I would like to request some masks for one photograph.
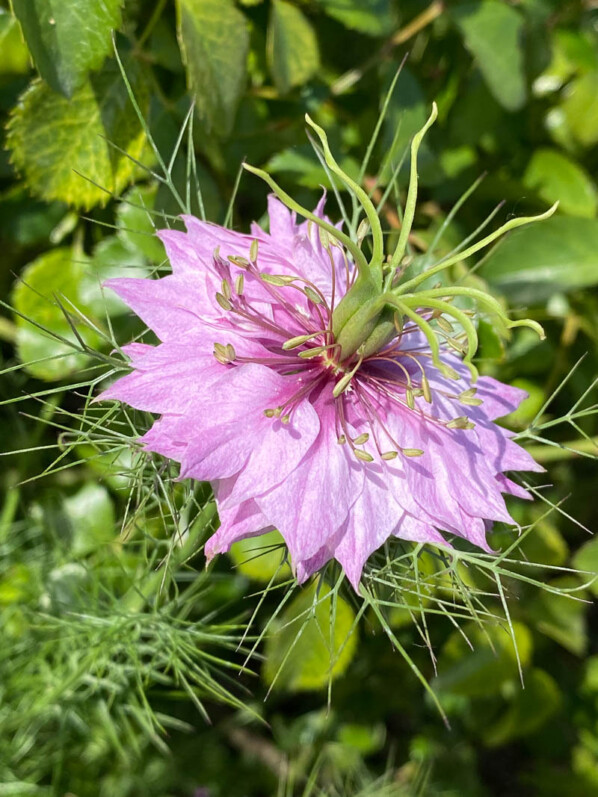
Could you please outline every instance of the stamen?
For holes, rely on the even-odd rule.
[[[249,261],[245,258],[238,256],[231,255],[227,257],[230,262],[240,268],[244,269],[244,270],[248,269],[250,265]]]
[[[243,295],[244,289],[244,275],[240,274],[235,281],[235,291],[238,296]]]
[[[219,305],[226,311],[232,310],[232,304],[225,297],[221,292],[217,292],[215,298]]]
[[[394,459],[398,457],[398,451],[389,451],[381,454],[381,458],[386,461],[394,460]]]
[[[354,438],[352,442],[356,445],[360,445],[366,443],[369,439],[370,435],[367,433],[363,433],[358,436],[359,437]]]
[[[221,285],[221,291],[226,300],[230,300],[232,295],[231,287],[227,279],[223,279]]]
[[[365,462],[373,462],[374,460],[373,456],[366,452],[360,449],[354,449],[353,452],[354,456],[358,459]]]
[[[299,278],[283,275],[273,275],[265,273],[260,273],[259,275],[260,279],[267,283],[280,287],[286,286],[291,284]]]
[[[323,334],[325,334],[326,330],[320,330],[314,333],[306,335],[297,336],[286,341],[282,345],[282,349],[286,351],[287,350],[293,349]]]
[[[259,244],[257,239],[254,239],[251,244],[250,249],[250,260],[254,263],[257,261]]]

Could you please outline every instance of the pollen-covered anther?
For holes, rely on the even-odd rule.
[[[323,298],[313,289],[309,286],[305,286],[303,289],[304,293],[311,302],[317,305],[323,304]]]
[[[238,296],[242,295],[244,291],[244,275],[240,273],[237,277],[235,281],[235,291]]]
[[[386,461],[395,460],[398,456],[398,451],[389,451],[381,454],[381,458]]]
[[[418,457],[423,455],[424,451],[420,449],[412,448],[402,448],[400,453],[404,456],[409,457]]]
[[[264,273],[260,273],[260,279],[265,282],[272,285],[280,287],[286,286],[292,284],[298,279],[295,277],[283,275],[275,275]]]
[[[340,435],[337,440],[337,442],[339,445],[343,445],[347,443],[346,436],[344,435]]]
[[[310,359],[319,356],[325,352],[326,352],[329,347],[325,346],[318,346],[299,352],[298,356],[303,359]]]
[[[290,414],[287,413],[280,418],[281,423],[285,425],[287,425],[290,421]]]
[[[473,429],[476,425],[465,416],[460,416],[456,418],[451,420],[446,423],[446,427],[452,429]]]
[[[358,436],[359,437],[354,438],[352,442],[356,445],[361,445],[367,442],[368,441],[370,436],[369,433],[363,433]]]
[[[430,404],[432,403],[432,395],[431,390],[428,379],[424,373],[421,374],[421,380],[423,396],[426,402]]]
[[[247,259],[240,256],[229,255],[227,259],[234,265],[244,270],[249,269],[250,263]]]
[[[410,388],[406,388],[405,395],[407,405],[412,411],[415,407],[415,402],[414,391]]]
[[[282,349],[286,351],[287,350],[293,349],[305,343],[322,334],[319,330],[318,332],[304,335],[297,336],[289,339],[282,344]]]
[[[223,296],[224,296],[226,300],[230,300],[232,296],[232,292],[230,284],[227,279],[223,279],[221,285],[221,292]]]
[[[353,452],[354,456],[358,459],[365,462],[373,462],[374,460],[373,456],[367,452],[360,449],[354,449]]]
[[[219,343],[214,343],[214,349],[213,354],[217,361],[223,364],[229,364],[236,359],[236,353],[233,346],[229,344],[224,345]]]
[[[255,263],[257,261],[259,244],[257,239],[253,239],[250,248],[250,260]]]
[[[476,388],[471,388],[464,391],[457,397],[459,402],[467,406],[479,406],[483,404],[483,400],[481,399],[475,398]]]
[[[226,311],[232,310],[232,305],[228,299],[221,293],[217,292],[215,297],[217,302],[222,309]]]
[[[452,334],[454,331],[454,327],[444,316],[440,315],[437,318],[437,322],[440,328],[448,334]]]

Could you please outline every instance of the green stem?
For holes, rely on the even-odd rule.
[[[375,280],[381,283],[382,279],[382,262],[384,253],[383,234],[379,218],[375,207],[367,194],[362,187],[348,176],[340,167],[331,153],[325,131],[306,114],[305,119],[319,137],[324,153],[324,157],[327,165],[358,198],[369,222],[372,234],[372,255],[369,265],[370,270]]]
[[[576,440],[552,445],[540,445],[526,446],[526,450],[537,462],[546,463],[565,460],[573,458],[578,455],[593,454],[598,458],[598,436],[591,439]]]
[[[417,198],[418,186],[417,157],[420,145],[427,131],[435,121],[438,113],[436,103],[433,103],[430,116],[419,132],[414,136],[411,146],[411,161],[410,180],[403,221],[398,243],[390,262],[386,288],[390,287],[395,272],[404,256],[415,213]]]
[[[549,210],[542,214],[531,217],[523,217],[512,219],[506,223],[497,230],[464,251],[448,258],[429,270],[425,271],[396,288],[394,294],[399,295],[418,287],[421,283],[450,266],[467,258],[484,248],[507,232],[518,227],[546,219],[553,215],[557,208],[559,203],[557,201]]]
[[[359,248],[350,238],[335,227],[317,216],[301,206],[276,183],[267,172],[245,163],[243,166],[246,170],[265,181],[284,204],[329,233],[332,237],[344,246],[351,254],[360,274],[368,275],[369,271],[368,264],[363,253]]]
[[[179,547],[174,548],[170,556],[169,567],[176,568],[180,566],[188,559],[196,553],[199,548],[201,539],[206,529],[216,518],[216,506],[215,501],[211,500],[203,508],[195,520],[191,525],[183,542]],[[144,607],[160,589],[166,577],[163,568],[152,571],[147,575],[141,583],[130,588],[121,601],[121,605],[125,611],[134,613],[142,611]]]

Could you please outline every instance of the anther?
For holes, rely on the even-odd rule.
[[[313,303],[317,305],[322,304],[322,299],[320,295],[314,290],[309,286],[303,287],[303,291],[309,300]]]
[[[280,418],[281,423],[286,425],[287,424],[290,422],[290,414],[286,414]]]
[[[432,404],[432,398],[430,386],[426,376],[423,372],[421,376],[421,381],[423,393],[424,398],[427,403]]]
[[[303,359],[309,359],[318,356],[322,354],[327,350],[328,346],[319,346],[302,351],[297,354]]]
[[[381,454],[381,458],[386,461],[393,460],[398,457],[398,452],[396,451],[389,451]]]
[[[230,285],[227,279],[223,279],[221,285],[221,290],[222,294],[227,300],[231,300],[232,293]]]
[[[437,316],[437,321],[440,328],[448,334],[454,333],[454,328],[452,324],[445,318],[441,315]]]
[[[239,274],[235,281],[235,291],[237,295],[242,296],[244,289],[244,274]]]
[[[330,249],[330,237],[328,232],[319,226],[318,230],[321,243],[324,249]]]
[[[265,410],[264,411],[264,415],[269,418],[271,418],[275,416],[275,410],[270,408]]]
[[[225,297],[221,292],[217,292],[215,298],[218,303],[224,310],[228,311],[232,309],[232,305]]]
[[[342,435],[338,437],[337,442],[339,445],[343,445],[346,444],[346,436],[344,435]]]
[[[418,457],[423,455],[424,451],[420,449],[410,448],[401,448],[401,454],[408,457]]]
[[[470,429],[474,428],[475,424],[469,420],[466,416],[460,416],[446,423],[446,428],[457,429]]]
[[[251,244],[250,249],[250,260],[255,263],[257,259],[258,253],[258,240],[254,239]]]
[[[282,344],[282,349],[286,351],[297,347],[322,334],[320,331],[315,333],[298,336],[289,339]]]
[[[373,456],[366,452],[360,449],[354,449],[353,452],[354,456],[358,459],[365,462],[373,462],[374,460]]]
[[[358,226],[357,233],[357,243],[359,247],[368,234],[370,230],[370,225],[367,219],[365,217]]]
[[[369,434],[367,433],[362,433],[362,434],[355,438],[354,438],[352,442],[356,445],[359,445],[363,444],[369,440]]]
[[[217,361],[223,364],[229,364],[236,359],[236,354],[232,344],[223,345],[219,343],[214,343],[214,349],[213,353]]]
[[[260,278],[265,282],[279,287],[289,285],[293,283],[297,278],[289,276],[281,275],[273,275],[264,273],[260,273]]]
[[[250,264],[247,259],[239,256],[235,256],[231,255],[227,259],[233,264],[240,268],[244,269],[244,270],[248,268]]]
[[[409,409],[413,410],[415,407],[414,392],[411,388],[407,388],[405,392],[406,398],[406,402]]]

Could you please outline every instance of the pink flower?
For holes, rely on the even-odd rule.
[[[354,282],[356,273],[344,250],[311,222],[300,223],[274,196],[269,199],[270,233],[254,226],[249,236],[184,216],[188,232],[161,231],[174,274],[158,279],[114,279],[107,283],[161,339],[158,346],[134,343],[124,347],[133,370],[102,393],[101,399],[115,399],[160,416],[141,441],[146,449],[181,463],[180,477],[209,481],[214,488],[221,524],[205,548],[208,558],[225,551],[236,541],[277,528],[286,542],[298,580],[302,581],[335,557],[356,590],[367,557],[391,536],[411,541],[446,544],[442,532],[461,537],[487,551],[486,531],[492,521],[512,522],[501,493],[530,497],[504,474],[513,470],[543,470],[494,420],[516,409],[525,392],[482,376],[473,388],[471,375],[460,358],[441,345],[443,372],[434,364],[428,339],[409,317],[379,349],[364,356],[362,348],[345,357],[332,331],[332,312]],[[324,219],[322,201],[314,214]]]

